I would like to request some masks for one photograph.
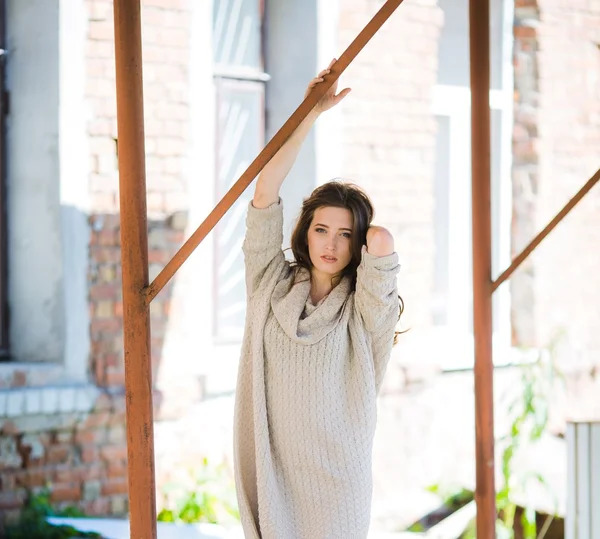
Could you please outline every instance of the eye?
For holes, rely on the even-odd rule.
[[[342,236],[349,239],[350,237],[351,239],[351,233],[347,232],[344,232],[343,234],[342,232]]]
[[[315,228],[315,230],[317,233],[326,233],[326,230],[324,228],[319,227]]]

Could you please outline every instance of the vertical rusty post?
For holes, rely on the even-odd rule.
[[[149,305],[145,298],[145,288],[149,285],[145,165],[140,0],[114,0],[115,51],[116,71],[121,237],[126,400],[128,473],[130,521],[130,538],[135,539],[156,539],[156,511],[152,387]]]
[[[495,535],[496,507],[495,500],[494,455],[492,325],[492,284],[491,211],[491,146],[489,97],[490,93],[490,15],[489,0],[469,0],[470,50],[472,183],[473,275],[473,313],[475,352],[475,404],[477,535],[478,539],[493,539]]]

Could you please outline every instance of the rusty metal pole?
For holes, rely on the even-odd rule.
[[[121,230],[121,246],[126,400],[130,535],[131,539],[156,539],[156,512],[153,417],[149,306],[145,298],[145,289],[148,285],[148,256],[143,99],[140,0],[114,0],[114,11],[119,173]]]
[[[489,103],[490,87],[490,17],[489,0],[469,0],[470,51],[472,183],[473,312],[475,352],[475,408],[477,535],[478,539],[493,539],[495,535],[496,510],[495,497],[494,458],[492,325],[492,260],[491,237],[491,160],[490,107]]]

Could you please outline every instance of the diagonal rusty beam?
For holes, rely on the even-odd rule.
[[[168,282],[176,272],[209,233],[282,146],[358,54],[400,5],[403,0],[388,0],[339,58],[322,84],[318,85],[306,98],[225,195],[199,227],[195,231],[158,275],[146,290],[146,299],[149,304]]]
[[[600,179],[600,168],[586,183],[577,193],[563,208],[548,224],[523,250],[513,261],[509,267],[493,282],[492,289],[495,290],[504,283],[546,237],[567,215],[581,200],[592,188]]]

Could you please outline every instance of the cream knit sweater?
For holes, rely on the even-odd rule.
[[[350,291],[349,281],[345,279],[315,307],[310,300],[310,282],[307,274],[296,280],[282,251],[283,214],[281,201],[265,209],[256,209],[250,204],[247,217],[247,230],[244,246],[248,300],[245,337],[243,341],[236,398],[235,429],[235,470],[238,498],[245,537],[249,539],[359,539],[368,536],[372,487],[371,464],[373,436],[376,424],[376,398],[390,355],[398,312],[396,277],[399,269],[397,253],[377,259],[364,249],[355,292]]]

